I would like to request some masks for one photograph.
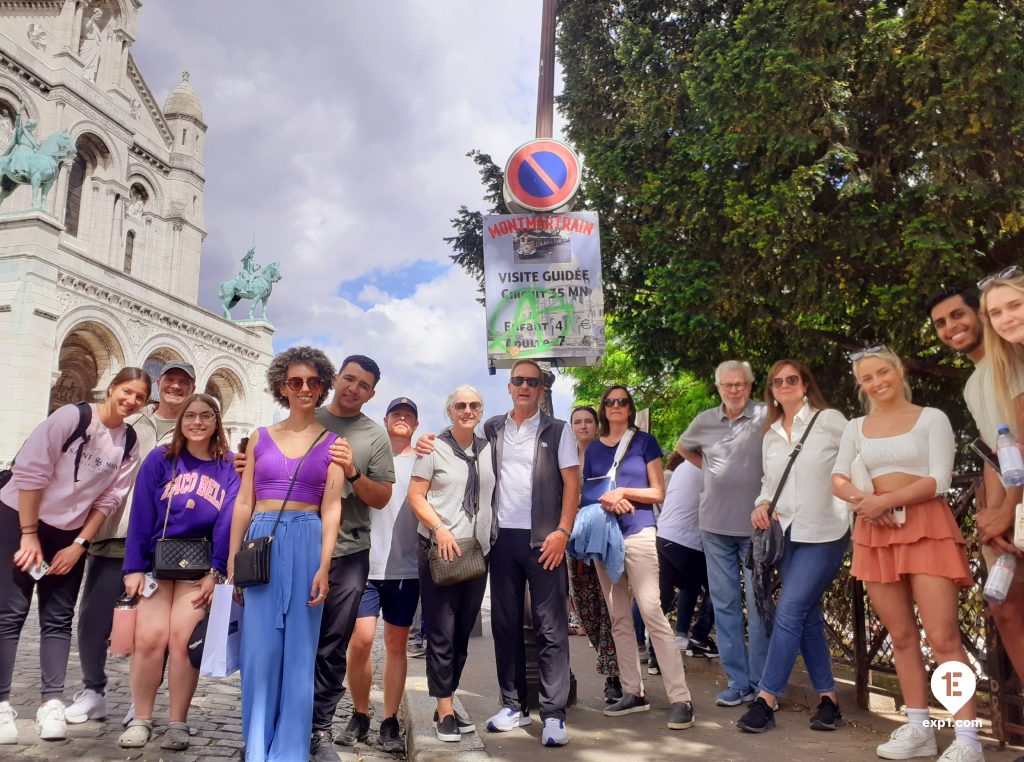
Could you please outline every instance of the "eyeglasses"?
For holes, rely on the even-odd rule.
[[[870,355],[891,351],[883,344],[879,344],[861,349],[848,354],[849,360],[853,363],[859,362],[861,360]]]
[[[482,403],[477,401],[471,402],[455,402],[452,407],[458,414],[467,410],[478,414],[482,409]]]
[[[622,398],[606,398],[604,402],[606,407],[620,407],[627,408],[630,404],[630,400],[624,397]]]
[[[204,412],[198,412],[190,411],[184,413],[182,417],[183,421],[188,422],[193,421],[197,419],[204,423],[212,422],[216,418],[216,414],[208,411]]]
[[[739,391],[744,389],[749,386],[748,382],[739,382],[735,383],[722,383],[718,384],[719,388],[724,390],[733,391]]]
[[[304,379],[297,377],[293,377],[286,380],[285,384],[290,390],[298,392],[302,390],[304,385],[312,392],[320,392],[323,388],[323,381],[318,377],[312,377]]]
[[[1015,265],[1005,269],[998,273],[990,275],[977,282],[977,287],[979,291],[983,291],[988,287],[997,281],[1006,280],[1024,274],[1024,270],[1019,266]]]
[[[771,379],[771,384],[773,388],[780,388],[786,385],[791,386],[795,386],[799,384],[801,380],[800,376],[796,375],[790,375],[785,377],[776,377]]]
[[[513,376],[510,380],[511,385],[518,387],[525,383],[526,383],[529,388],[535,388],[539,387],[541,380],[538,378],[531,377]]]

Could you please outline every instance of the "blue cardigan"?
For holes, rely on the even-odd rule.
[[[625,551],[623,535],[615,515],[604,510],[598,502],[581,508],[577,513],[567,551],[570,557],[578,560],[597,561],[603,563],[610,580],[614,583],[618,581],[623,573]]]

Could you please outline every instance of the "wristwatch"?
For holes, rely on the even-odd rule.
[[[90,541],[82,537],[77,537],[72,541],[76,544],[80,545],[84,550],[88,550],[91,545]]]
[[[363,474],[362,474],[358,468],[357,468],[354,475],[350,477],[345,477],[350,484],[354,484],[357,480],[361,478]]]

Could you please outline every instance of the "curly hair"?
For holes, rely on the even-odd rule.
[[[274,357],[267,371],[267,390],[279,404],[286,408],[290,407],[288,401],[282,390],[288,378],[289,368],[294,365],[305,364],[315,368],[323,385],[316,403],[318,408],[330,394],[335,376],[335,368],[325,353],[318,349],[306,346],[288,348]]]

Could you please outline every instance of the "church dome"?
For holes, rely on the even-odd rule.
[[[182,80],[169,94],[164,105],[165,116],[175,114],[189,116],[202,121],[202,111],[198,95],[189,80],[190,76],[188,70],[182,73]]]

